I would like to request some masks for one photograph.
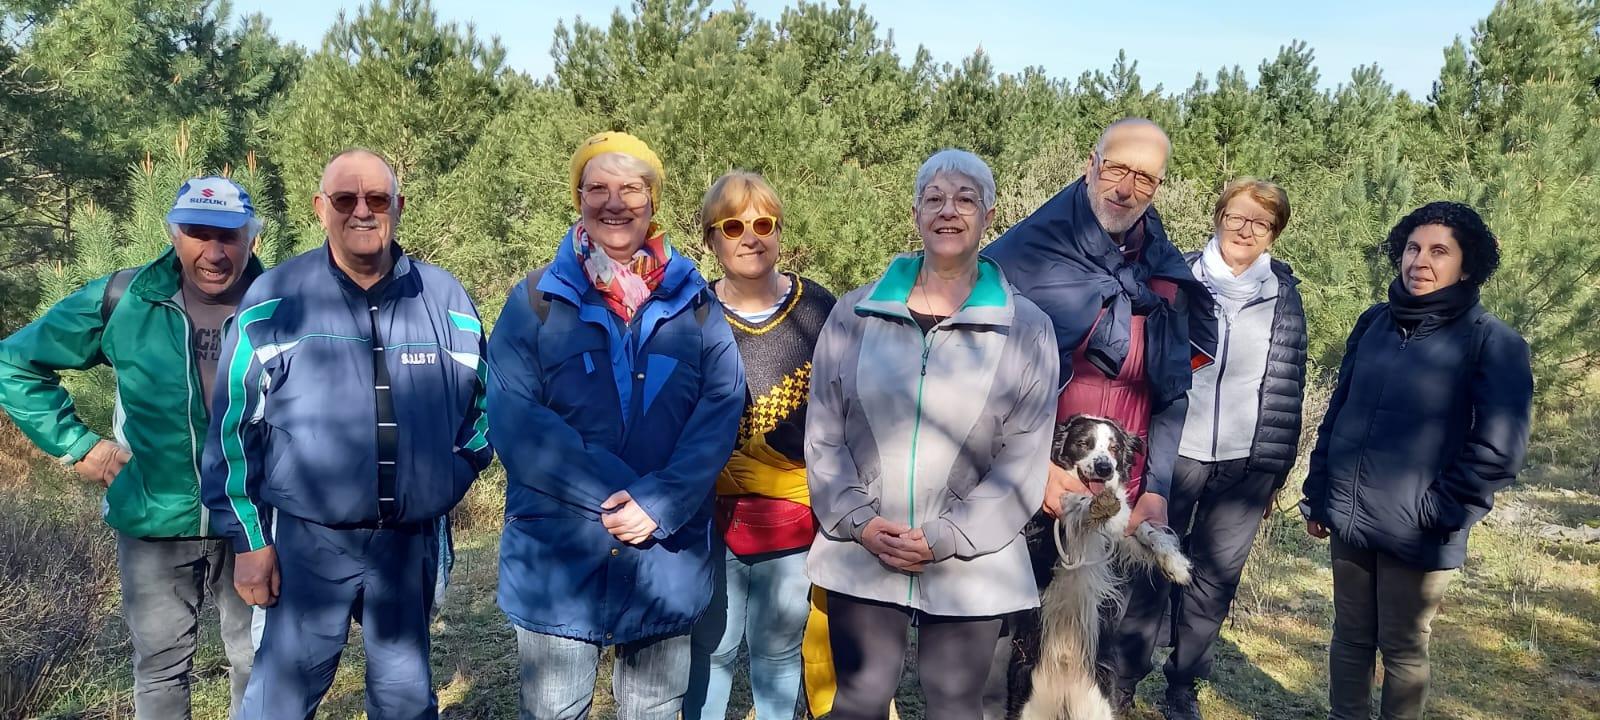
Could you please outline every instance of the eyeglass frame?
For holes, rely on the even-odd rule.
[[[1165,176],[1157,177],[1145,172],[1137,170],[1125,164],[1107,159],[1096,152],[1092,156],[1096,165],[1098,178],[1113,184],[1119,184],[1131,174],[1134,178],[1134,189],[1147,197],[1152,197],[1165,181]],[[1115,172],[1121,172],[1120,176],[1115,179],[1108,177],[1107,170],[1107,163],[1111,164],[1110,171]],[[1152,184],[1147,191],[1140,184],[1140,180],[1144,180]]]
[[[781,230],[781,221],[776,216],[768,215],[761,215],[747,221],[737,217],[729,217],[707,224],[704,231],[718,230],[727,240],[742,240],[747,232],[761,239],[770,238]],[[772,221],[772,229],[764,234],[757,232],[753,224],[763,219]],[[738,222],[743,225],[743,229],[737,236],[728,234],[725,227],[728,222]]]
[[[943,201],[935,208],[923,208],[924,202],[929,197],[926,193],[919,195],[914,205],[917,212],[927,211],[936,213],[941,212],[947,204],[954,207],[957,215],[964,217],[974,217],[982,213],[985,209],[981,196],[971,192],[957,192],[945,196]],[[975,206],[974,212],[964,213],[955,201],[964,197],[971,198]]]
[[[1248,223],[1252,228],[1253,237],[1261,238],[1271,236],[1276,230],[1274,223],[1256,219],[1233,213],[1224,212],[1220,218],[1219,224],[1224,229],[1230,231],[1239,231]],[[1230,219],[1237,219],[1236,227],[1229,227]]]
[[[398,207],[404,197],[398,193],[359,193],[348,191],[338,191],[334,192],[318,191],[328,202],[330,208],[342,215],[352,215],[361,204],[365,203],[372,214],[385,214]],[[342,210],[338,207],[339,199],[335,196],[354,198],[348,210]],[[370,198],[375,197],[386,197],[386,203],[382,209],[374,208]]]
[[[627,210],[640,210],[650,205],[652,199],[650,188],[647,184],[640,185],[626,184],[615,190],[603,183],[595,183],[586,187],[581,186],[577,189],[581,204],[593,210],[603,209],[610,201],[614,195]],[[643,197],[643,202],[636,205],[631,205],[622,199],[630,193],[636,193]],[[605,198],[597,204],[590,200],[592,190],[605,189]]]

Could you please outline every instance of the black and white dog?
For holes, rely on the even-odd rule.
[[[1042,633],[1039,658],[1032,675],[1032,693],[1020,716],[1025,720],[1113,720],[1110,702],[1095,681],[1095,662],[1099,628],[1099,605],[1121,598],[1117,590],[1122,570],[1157,567],[1176,584],[1188,584],[1190,564],[1180,551],[1177,536],[1169,529],[1144,523],[1131,535],[1124,535],[1132,511],[1126,497],[1129,470],[1143,442],[1110,419],[1078,414],[1057,426],[1051,455],[1053,463],[1075,471],[1085,483],[1105,483],[1095,496],[1067,493],[1061,498],[1061,513],[1052,531],[1058,556],[1054,577],[1042,600]]]

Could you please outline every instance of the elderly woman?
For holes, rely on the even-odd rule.
[[[1381,651],[1384,669],[1381,718],[1421,718],[1429,685],[1429,630],[1448,584],[1465,559],[1469,529],[1492,509],[1494,493],[1513,482],[1526,454],[1533,387],[1528,344],[1517,332],[1486,310],[1479,300],[1479,289],[1500,263],[1498,241],[1474,210],[1456,202],[1434,202],[1411,212],[1389,233],[1386,250],[1399,275],[1388,288],[1388,301],[1374,306],[1361,315],[1348,339],[1337,385],[1320,426],[1300,507],[1310,536],[1331,539],[1335,616],[1329,651],[1331,720],[1367,719],[1376,651]]]
[[[692,632],[693,653],[684,719],[724,718],[741,643],[749,643],[749,670],[757,720],[792,718],[801,686],[801,648],[810,606],[805,560],[815,534],[805,470],[804,436],[813,349],[836,299],[814,281],[777,270],[783,223],[783,207],[775,191],[759,174],[735,171],[719,178],[705,194],[699,216],[705,243],[714,253],[725,275],[710,286],[727,314],[744,366],[749,390],[735,450],[717,481],[720,564],[714,582],[711,604]]]
[[[813,582],[826,590],[837,693],[830,718],[885,718],[901,674],[909,626],[918,626],[918,668],[928,718],[980,718],[982,691],[1004,615],[1038,606],[1038,595],[1021,529],[1042,501],[1052,430],[1058,361],[1052,327],[1045,314],[1011,287],[995,263],[978,255],[979,244],[994,217],[995,187],[990,169],[972,153],[946,149],[928,159],[917,174],[912,215],[925,250],[895,258],[880,280],[845,295],[832,313],[817,345],[806,446],[812,504],[822,527],[806,566]]]
[[[689,258],[677,253],[652,221],[659,202],[663,168],[646,144],[625,133],[601,133],[580,145],[571,162],[572,193],[581,217],[562,241],[551,264],[534,271],[512,290],[489,343],[488,431],[507,469],[506,523],[501,544],[499,603],[517,629],[521,669],[521,717],[547,720],[585,717],[589,712],[602,648],[617,646],[613,691],[621,720],[675,718],[688,684],[691,628],[712,594],[713,486],[737,436],[746,391],[736,345],[719,305]]]
[[[1176,603],[1168,603],[1169,585],[1158,573],[1136,579],[1126,618],[1119,628],[1118,685],[1132,689],[1152,668],[1152,657],[1164,610],[1172,607],[1172,652],[1165,661],[1167,719],[1200,719],[1194,683],[1211,675],[1211,647],[1229,610],[1256,532],[1293,465],[1300,435],[1307,346],[1306,321],[1297,281],[1288,265],[1273,258],[1269,252],[1290,220],[1288,196],[1280,185],[1243,177],[1227,184],[1212,209],[1214,233],[1202,251],[1185,256],[1197,277],[1216,301],[1218,360],[1195,372],[1169,496],[1169,518],[1193,562],[1193,579]]]

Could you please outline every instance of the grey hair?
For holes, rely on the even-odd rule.
[[[584,165],[583,172],[591,167],[619,174],[639,176],[650,189],[659,189],[660,179],[655,170],[650,164],[634,156],[619,152],[607,152],[595,156]],[[582,179],[582,173],[580,173],[580,183]]]
[[[328,168],[337,161],[347,156],[362,155],[373,157],[382,162],[391,178],[391,194],[400,195],[400,183],[393,165],[388,158],[381,153],[371,149],[357,146],[342,150],[333,156],[325,163],[322,175],[319,179],[319,191],[326,193],[325,182]]]
[[[258,237],[263,227],[263,221],[260,217],[252,216],[245,225],[236,229],[246,231],[245,240],[253,240]],[[179,232],[179,223],[166,223],[169,239],[176,239]]]
[[[990,167],[978,156],[965,150],[946,148],[935,153],[922,164],[915,178],[914,198],[920,198],[928,185],[941,173],[955,174],[968,178],[977,184],[981,202],[985,211],[995,207],[997,194],[995,181]]]

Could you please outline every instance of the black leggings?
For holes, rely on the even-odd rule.
[[[951,617],[927,615],[902,606],[871,601],[829,592],[827,601],[830,642],[837,679],[837,692],[830,720],[885,720],[903,670],[909,628],[914,618],[918,629],[917,670],[924,699],[925,717],[929,720],[977,720],[982,717],[982,696],[991,658],[1003,624],[999,617]]]

